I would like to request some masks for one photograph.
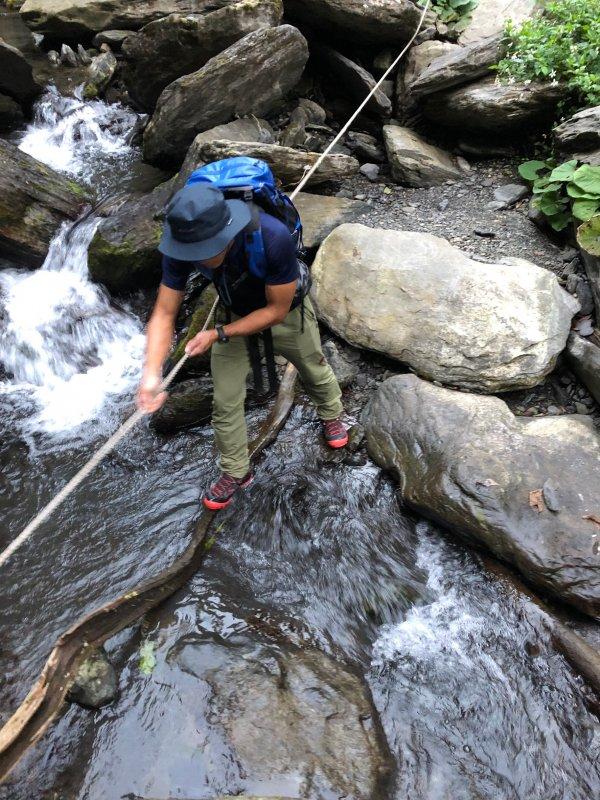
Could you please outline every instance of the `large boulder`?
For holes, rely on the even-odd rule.
[[[351,344],[385,354],[409,365],[421,376],[450,385],[487,392],[499,392],[535,386],[551,371],[566,344],[572,317],[580,307],[576,300],[560,287],[554,274],[522,259],[492,264],[476,262],[441,238],[429,234],[368,228],[359,224],[345,224],[334,230],[321,246],[312,269],[314,285],[313,292],[321,320]]]
[[[258,643],[242,633],[224,643],[218,636],[190,637],[177,645],[171,662],[199,682],[199,691],[210,691],[212,713],[232,750],[231,757],[255,795],[270,795],[279,787],[299,798],[345,798],[349,800],[367,800],[388,795],[393,764],[370,693],[355,672],[317,651]]]
[[[411,47],[405,59],[402,77],[404,82],[407,86],[413,83],[433,62],[442,57],[458,51],[463,50],[458,45],[448,42],[433,39]]]
[[[527,418],[514,416],[504,402],[497,398],[477,396],[437,387],[411,375],[391,377],[379,388],[364,417],[369,454],[399,481],[403,500],[414,509],[446,527],[470,543],[489,549],[495,556],[514,565],[530,583],[592,615],[600,617],[600,569],[598,563],[598,539],[600,520],[600,440],[587,417],[567,416]]]
[[[173,14],[151,23],[124,41],[122,49],[128,63],[124,78],[131,97],[143,108],[149,112],[153,109],[163,89],[175,79],[199,70],[210,59],[252,31],[280,24],[283,11],[281,0],[242,0],[203,15],[195,14]]]
[[[74,41],[83,38],[90,38],[96,33],[111,29],[136,30],[149,23],[173,13],[189,14],[198,13],[232,4],[236,0],[137,0],[133,2],[126,0],[25,0],[20,10],[21,17],[30,28],[45,35],[51,40],[63,40]]]
[[[494,77],[479,82],[426,97],[423,104],[424,115],[430,121],[439,125],[457,129],[466,137],[471,133],[501,136],[548,127],[555,117],[558,104],[564,96],[564,87],[550,83],[512,84],[496,84]]]
[[[573,332],[568,339],[567,354],[569,364],[572,370],[579,379],[587,388],[596,401],[600,404],[600,346],[594,341],[584,338]]]
[[[503,34],[506,24],[510,20],[516,25],[523,22],[533,14],[541,5],[538,0],[478,0],[478,3],[472,14],[470,22],[459,37],[459,43],[467,45],[489,36],[497,36]]]
[[[307,42],[297,29],[289,25],[262,29],[249,34],[212,59],[198,71],[180,78],[167,86],[160,95],[154,115],[144,134],[144,154],[147,161],[180,166],[188,148],[197,134],[214,126],[229,121],[234,117],[248,114],[263,115],[276,108],[299,81],[308,58]]]
[[[501,37],[495,36],[476,41],[469,45],[461,48],[455,46],[449,51],[432,60],[425,68],[420,71],[406,87],[412,98],[418,97],[445,90],[471,82],[489,73],[492,65],[498,62],[502,53]]]
[[[383,127],[384,140],[393,179],[398,182],[413,187],[427,187],[441,185],[448,180],[460,178],[461,173],[452,157],[442,149],[425,141],[419,134],[408,128],[395,125],[387,125]]]
[[[246,156],[263,160],[268,163],[277,179],[286,187],[295,185],[302,179],[307,169],[313,166],[322,155],[318,153],[312,153],[272,144],[217,141],[204,143],[199,150],[199,155],[202,160],[208,162],[236,156]],[[309,180],[307,185],[314,185],[333,180],[342,180],[358,173],[361,164],[353,157],[341,154],[331,153],[324,157],[319,166]]]
[[[582,258],[589,282],[592,293],[598,321],[600,322],[600,216],[594,216],[588,221],[579,226],[577,233],[577,242],[580,248]]]
[[[265,120],[253,116],[236,119],[231,122],[216,126],[197,135],[190,146],[177,177],[175,186],[176,190],[182,187],[195,169],[207,163],[200,152],[205,144],[218,140],[225,140],[231,142],[258,142],[271,144],[275,142],[274,132],[270,124]]]
[[[162,230],[162,221],[164,209],[173,191],[173,181],[167,181],[148,194],[128,198],[109,216],[101,221],[88,250],[88,268],[92,280],[102,283],[114,294],[157,285],[160,279],[161,256],[157,249]]]
[[[572,153],[584,153],[600,149],[600,106],[585,109],[577,113],[555,128],[553,132],[556,145],[561,152]]]
[[[41,92],[42,88],[33,77],[32,68],[20,50],[12,46],[0,38],[0,93],[9,97],[17,102],[25,109],[29,109],[32,103]]]
[[[299,20],[319,32],[326,38],[335,32],[343,37],[360,43],[377,44],[399,44],[407,41],[416,29],[422,12],[412,0],[377,0],[373,3],[362,0],[285,0],[285,12],[290,18]]]
[[[46,257],[50,243],[62,222],[76,219],[90,199],[88,191],[75,181],[67,178],[18,149],[15,145],[0,138],[0,257],[21,266],[32,268],[40,266]]]
[[[331,48],[325,47],[319,47],[315,51],[322,66],[323,74],[327,76],[327,82],[334,94],[343,94],[359,105],[377,84],[376,80],[368,71],[352,60]],[[390,116],[392,111],[392,102],[381,89],[377,89],[365,109],[384,117]]]
[[[347,198],[329,196],[300,192],[296,197],[294,202],[299,212],[303,226],[303,244],[306,249],[311,250],[317,248],[332,231],[341,224],[349,222],[355,222],[369,211],[369,206],[364,202]]]
[[[158,434],[170,434],[206,424],[210,421],[212,413],[213,386],[212,379],[208,374],[191,379],[182,381],[169,390],[169,397],[161,409],[153,414],[150,421],[151,426]]]

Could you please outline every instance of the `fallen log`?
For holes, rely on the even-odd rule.
[[[0,731],[0,784],[4,781],[29,748],[39,740],[60,711],[69,688],[90,647],[97,647],[158,605],[177,591],[196,573],[213,542],[208,534],[215,516],[214,512],[203,511],[188,545],[181,555],[168,567],[150,579],[85,616],[59,637],[38,679],[23,702]],[[255,458],[275,440],[293,405],[296,371],[292,365],[287,366],[273,409],[250,447],[251,458]]]

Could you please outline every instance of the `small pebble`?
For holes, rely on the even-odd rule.
[[[478,236],[484,238],[495,238],[496,234],[495,232],[489,229],[483,228],[473,228],[473,233]]]

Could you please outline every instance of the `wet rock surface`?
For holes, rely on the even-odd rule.
[[[376,712],[367,689],[353,672],[318,651],[281,649],[259,644],[241,636],[225,648],[216,640],[180,642],[177,646],[176,662],[180,669],[208,684],[212,693],[211,707],[232,748],[235,760],[258,792],[278,785],[297,797],[317,799],[326,796],[343,796],[351,800],[366,800],[379,795],[389,782],[392,766],[385,741],[380,732]]]
[[[535,385],[552,370],[568,336],[572,317],[580,307],[549,272],[523,260],[489,265],[474,261],[444,240],[427,234],[371,229],[359,224],[345,224],[336,229],[322,244],[313,266],[313,293],[321,320],[351,344],[383,353],[405,363],[423,377],[464,388],[488,392],[506,391]]]
[[[116,211],[102,221],[90,245],[88,256],[88,269],[93,280],[103,284],[112,292],[121,293],[135,289],[157,285],[160,277],[161,256],[157,249],[162,231],[164,208],[174,189],[170,181],[160,185],[147,195],[135,196],[125,200]]]
[[[298,30],[287,24],[276,28],[268,28],[251,33],[212,59],[198,71],[172,82],[162,93],[151,121],[144,134],[144,155],[148,161],[179,165],[183,161],[187,149],[197,134],[216,125],[230,121],[236,115],[253,114],[259,116],[275,109],[289,91],[297,84],[308,58],[307,42]]]
[[[90,199],[87,190],[74,181],[62,175],[23,152],[5,140],[0,139],[0,256],[9,260],[20,266],[32,268],[40,266],[43,262],[54,234],[62,222],[76,219]]]
[[[42,88],[34,78],[32,68],[20,50],[10,45],[0,38],[0,93],[10,97],[21,105],[25,109],[29,111],[33,102],[41,93]]]
[[[206,424],[210,421],[212,410],[212,396],[213,390],[212,379],[208,374],[180,382],[169,390],[169,396],[163,407],[152,415],[151,426],[157,433],[169,434]]]
[[[98,709],[114,701],[117,696],[118,684],[116,673],[103,648],[92,648],[89,655],[79,668],[75,679],[69,690],[68,696],[69,700],[87,708]]]
[[[512,564],[536,587],[598,618],[600,611],[600,553],[598,515],[600,439],[587,417],[554,417],[527,419],[514,417],[502,400],[450,391],[425,382],[410,374],[389,379],[380,387],[364,415],[369,454],[399,481],[403,499],[408,505],[446,527],[470,543],[484,546],[499,558]],[[552,511],[545,499],[544,486],[552,485]]]

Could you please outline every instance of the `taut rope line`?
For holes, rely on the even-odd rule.
[[[0,555],[0,566],[3,566],[10,557],[35,531],[85,480],[106,456],[122,441],[146,413],[137,409],[94,454],[57,494],[30,522]],[[348,131],[352,124],[364,109],[371,98],[397,66],[414,41],[421,28],[431,0],[426,0],[418,25],[414,33],[398,56],[371,90],[367,96],[328,146],[311,167],[307,169],[305,174],[290,196],[292,201],[304,187],[329,153]],[[189,356],[185,353],[162,382],[159,391],[166,390],[184,365]],[[214,303],[202,328],[202,332],[206,330],[217,306],[218,298]]]

